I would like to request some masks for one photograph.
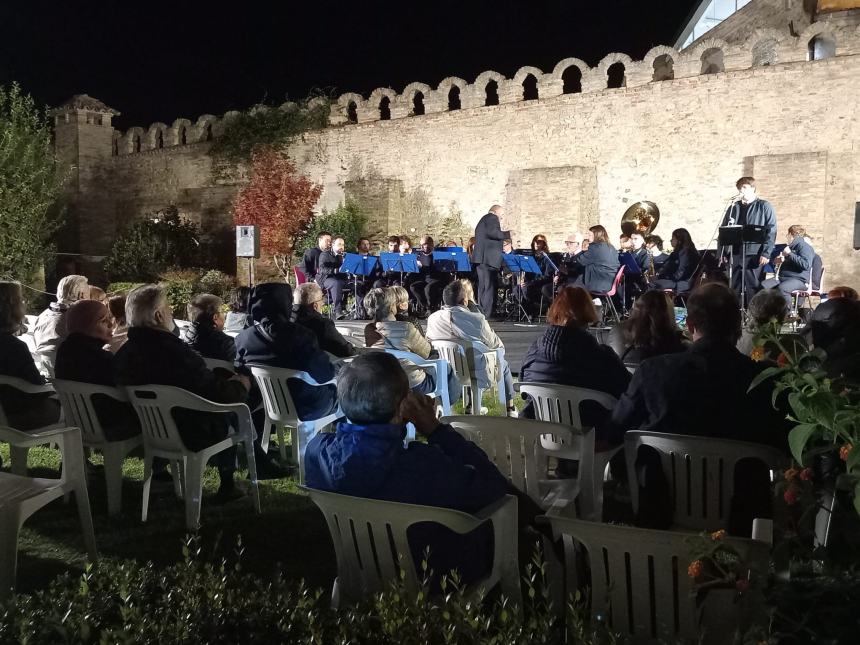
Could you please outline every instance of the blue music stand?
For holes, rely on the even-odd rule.
[[[641,268],[632,253],[627,252],[623,252],[619,254],[620,265],[622,263],[625,267],[625,275],[640,275],[642,272]]]
[[[533,256],[519,255],[516,256],[520,266],[519,271],[524,273],[539,274],[539,275],[543,273]]]
[[[354,276],[364,276],[371,275],[376,267],[378,260],[376,256],[369,255],[367,256],[354,253],[346,253],[339,272],[353,275]]]
[[[380,256],[380,261],[384,270],[388,272],[411,273],[418,273],[417,259],[417,255],[410,253],[403,254],[397,253],[382,253]]]
[[[454,247],[450,247],[444,250],[437,249],[433,251],[434,268],[435,270],[453,273],[460,272],[467,272],[471,271],[471,264],[467,253],[460,248]]]
[[[508,254],[502,254],[502,260],[504,264],[506,269],[513,273],[518,273],[521,271],[520,264],[520,258],[525,256],[518,256],[512,253]]]
[[[451,246],[449,247],[437,247],[436,246],[435,251],[449,252],[459,251],[463,252],[466,250],[462,247],[458,246]]]

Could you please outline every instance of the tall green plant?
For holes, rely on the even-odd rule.
[[[51,128],[45,111],[37,107],[31,97],[23,92],[17,83],[7,86],[0,86],[0,277],[30,281],[44,265],[45,260],[53,251],[51,241],[61,222],[60,209],[57,202],[62,181],[58,176],[51,138]]]
[[[299,239],[295,246],[296,252],[300,253],[317,245],[317,238],[320,232],[327,231],[334,235],[344,236],[345,242],[345,248],[347,252],[354,252],[358,240],[363,236],[373,236],[373,232],[367,231],[368,216],[356,201],[347,200],[331,211],[323,210],[322,214],[314,218],[305,232]]]

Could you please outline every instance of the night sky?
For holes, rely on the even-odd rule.
[[[338,94],[352,90],[366,96],[376,87],[389,86],[400,92],[409,82],[420,81],[434,87],[446,76],[459,76],[470,82],[481,72],[492,68],[508,77],[525,64],[549,71],[561,58],[575,56],[594,66],[609,51],[625,52],[637,60],[655,44],[671,45],[697,2],[693,0],[594,0],[459,0],[331,2],[322,0],[266,2],[237,0],[225,6],[220,3],[101,0],[77,2],[8,0],[0,8],[3,36],[0,40],[0,84],[16,80],[42,104],[57,105],[77,93],[88,93],[123,113],[114,123],[120,129],[183,117],[195,120],[200,114],[246,108],[261,101],[273,103],[304,98],[314,88]]]

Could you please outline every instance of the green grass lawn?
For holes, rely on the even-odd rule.
[[[234,558],[238,538],[241,534],[243,569],[265,577],[278,573],[289,579],[305,579],[309,584],[328,590],[336,574],[336,565],[332,543],[322,514],[298,488],[296,478],[260,481],[262,515],[254,514],[249,497],[219,507],[203,497],[200,534],[202,551],[208,559]],[[171,488],[153,491],[147,523],[140,521],[143,463],[139,456],[127,458],[124,465],[123,506],[121,516],[107,517],[105,483],[101,472],[90,476],[88,484],[97,543],[101,559],[151,561],[160,567],[181,561],[185,531],[183,502],[175,497]],[[86,556],[75,505],[58,500],[34,514],[25,524],[19,539],[17,589],[23,592],[43,588],[56,576],[65,572],[80,573],[85,565]],[[28,462],[31,476],[54,477],[58,475],[59,451],[43,447],[31,449]],[[204,495],[213,494],[218,487],[217,471],[209,467],[204,477]],[[503,409],[490,393],[485,393],[484,402],[492,415],[503,415]],[[9,445],[0,444],[5,471],[9,468]],[[247,472],[241,469],[236,476],[237,483],[247,483]],[[92,463],[101,463],[100,455],[93,455]],[[454,414],[462,414],[462,406],[457,405]]]

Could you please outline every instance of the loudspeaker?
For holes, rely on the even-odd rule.
[[[259,228],[255,226],[236,226],[236,257],[260,258],[260,241]]]
[[[860,202],[856,202],[855,205],[854,235],[853,242],[853,248],[856,250],[860,250]]]

